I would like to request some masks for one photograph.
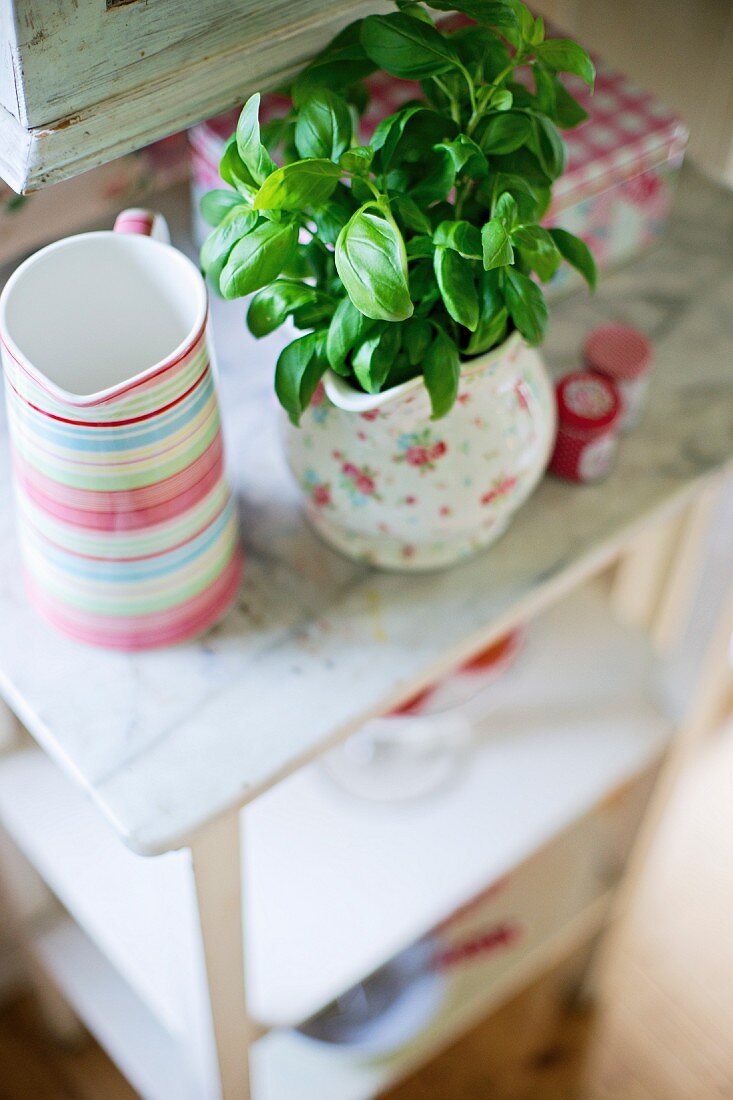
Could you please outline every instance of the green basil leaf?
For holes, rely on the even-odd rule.
[[[350,147],[352,136],[352,123],[351,114],[346,100],[329,89],[322,88],[313,92],[301,107],[295,127],[294,139],[297,151],[301,158],[320,158],[337,162],[342,154]]]
[[[513,236],[514,243],[518,246],[520,255],[526,264],[537,273],[540,279],[544,282],[548,281],[556,272],[562,260],[562,256],[553,238],[547,230],[538,225],[527,225],[516,230]]]
[[[359,19],[349,24],[331,40],[328,44],[297,77],[291,89],[293,101],[297,107],[301,106],[316,89],[324,87],[339,91],[344,89],[374,72],[375,66],[367,57],[361,44],[360,37],[363,20]]]
[[[481,178],[488,175],[488,163],[482,149],[470,138],[463,134],[459,134],[457,138],[451,141],[441,143],[435,148],[445,150],[451,158],[456,173],[464,171],[473,178]]]
[[[338,235],[353,213],[355,208],[351,191],[339,182],[330,199],[311,212],[311,216],[317,227],[319,239],[325,243],[335,245]]]
[[[431,323],[425,318],[414,317],[404,324],[403,335],[403,346],[406,352],[409,365],[414,368],[421,365],[432,340],[433,331]]]
[[[296,106],[300,106],[315,92],[323,88],[327,88],[342,93],[349,85],[368,76],[375,71],[376,66],[367,56],[362,48],[347,47],[321,60],[314,61],[299,75],[292,88],[292,97]]]
[[[549,232],[555,244],[565,260],[571,264],[586,280],[591,289],[595,290],[597,282],[597,270],[595,261],[587,245],[580,238],[565,230],[553,227]]]
[[[481,354],[498,346],[505,340],[508,328],[508,310],[503,306],[498,312],[485,321],[481,318],[466,348],[466,355],[471,356]]]
[[[426,352],[423,363],[423,376],[432,406],[432,419],[438,419],[444,416],[452,409],[457,397],[460,380],[460,363],[458,351],[455,344],[442,328],[438,328],[435,338]]]
[[[518,33],[516,37],[507,34],[506,37],[516,46],[523,42],[530,46],[535,30],[535,20],[533,15],[527,7],[519,0],[510,0],[511,6],[517,19]]]
[[[307,250],[308,246],[304,246],[295,250],[283,268],[282,273],[284,277],[297,280],[302,280],[311,277],[314,273],[312,266],[310,263]]]
[[[465,111],[469,101],[466,81],[462,72],[457,69],[451,69],[437,76],[426,78],[420,81],[423,96],[431,106],[448,118],[454,110],[454,104]]]
[[[329,326],[326,345],[326,353],[329,364],[334,371],[340,374],[348,375],[347,360],[353,349],[362,343],[368,334],[375,327],[375,322],[356,309],[349,298],[345,297],[339,303]]]
[[[490,101],[490,106],[496,111],[505,112],[511,109],[514,101],[513,94],[508,88],[499,88],[492,95]]]
[[[462,220],[454,221],[447,220],[441,222],[436,228],[433,235],[433,241],[436,246],[440,246],[455,250],[463,257],[470,259],[482,259],[483,253],[481,234],[477,227],[466,221]]]
[[[430,234],[432,229],[430,220],[427,216],[408,195],[400,194],[390,194],[390,205],[397,219],[402,222],[407,229],[419,234]]]
[[[534,108],[537,106],[535,97],[533,96],[528,87],[512,80],[508,80],[506,86],[512,92],[513,98],[513,108],[518,109]]]
[[[208,225],[217,227],[223,219],[232,209],[245,206],[240,193],[230,190],[216,189],[210,191],[203,195],[200,201],[200,208],[202,216]]]
[[[375,15],[367,17],[362,24],[361,41],[365,51],[372,61],[391,75],[402,79],[417,80],[444,72],[459,63],[458,55],[448,40],[435,28],[400,12],[384,16]]]
[[[426,204],[445,200],[455,185],[456,174],[451,156],[444,150],[437,148],[424,157],[413,173],[414,183],[410,182],[410,194],[414,201]]]
[[[432,236],[425,234],[412,237],[406,244],[406,253],[409,259],[428,258],[432,260],[434,251]]]
[[[480,23],[487,25],[509,30],[517,28],[517,17],[510,4],[496,0],[440,0],[426,0],[428,6],[436,10],[447,12],[459,11]]]
[[[499,284],[499,271],[481,272],[479,284],[479,322],[466,347],[466,355],[480,354],[500,344],[505,339],[508,323],[508,314]]]
[[[490,83],[506,68],[510,60],[508,49],[500,37],[486,26],[471,25],[460,29],[452,34],[451,40],[458,52],[461,59],[475,77],[477,84]]]
[[[339,234],[351,215],[351,211],[345,211],[338,205],[328,201],[311,214],[317,228],[318,240],[334,246]]]
[[[301,380],[300,395],[301,406],[304,410],[308,407],[323,376],[328,367],[325,351],[325,332],[320,332],[308,334],[315,337],[314,354]]]
[[[258,215],[246,206],[233,207],[225,216],[217,228],[208,235],[203,244],[200,253],[200,264],[203,271],[211,281],[212,285],[218,289],[220,275],[235,245],[252,230],[258,221]]]
[[[544,187],[551,183],[554,177],[549,174],[541,162],[535,148],[537,140],[536,132],[534,126],[531,138],[532,148],[524,146],[507,155],[495,155],[492,159],[492,166],[495,171],[508,173],[519,177],[528,185],[535,187]]]
[[[404,13],[433,25],[433,21],[420,3],[415,2],[415,0],[396,0],[398,8]]]
[[[308,207],[318,207],[330,198],[342,174],[340,167],[329,160],[323,159],[310,159],[293,162],[275,170],[265,181],[255,197],[253,205],[255,209],[300,211]]]
[[[416,303],[415,311],[416,315],[428,316],[433,307],[440,299],[440,293],[435,276],[432,261],[424,260],[417,260],[410,270],[410,283],[411,291]]]
[[[557,101],[556,90],[557,78],[540,60],[536,60],[531,63],[531,67],[535,86],[536,105],[541,112],[557,122]]]
[[[487,154],[505,154],[513,152],[526,143],[532,136],[532,128],[530,120],[527,115],[519,111],[508,111],[489,116],[481,133],[480,140],[481,149]]]
[[[568,92],[559,78],[554,76],[555,101],[556,105],[555,120],[558,126],[563,130],[572,129],[588,119],[588,113],[572,95]]]
[[[345,171],[359,175],[366,175],[372,163],[374,155],[374,150],[368,146],[358,146],[348,150],[341,155],[338,162]]]
[[[374,194],[366,180],[358,176],[354,176],[351,180],[350,191],[357,207],[374,201]]]
[[[572,40],[562,39],[549,39],[537,45],[536,52],[546,66],[555,71],[571,73],[577,75],[592,89],[595,81],[595,67],[587,52],[578,44]]]
[[[543,42],[545,34],[545,26],[542,16],[537,16],[534,21],[534,25],[531,33],[529,37],[529,41],[531,45],[537,47]]]
[[[438,284],[445,307],[451,317],[470,331],[474,331],[478,323],[479,311],[478,295],[474,281],[473,270],[469,261],[465,259],[457,252],[449,248],[436,247],[434,259],[434,268]]]
[[[316,59],[332,57],[347,48],[356,50],[361,48],[361,30],[364,19],[360,18],[346,25],[330,40],[318,55]]]
[[[379,393],[394,364],[401,346],[401,334],[399,325],[387,324],[370,334],[352,355],[352,364],[355,376],[362,387],[367,393]]]
[[[353,216],[341,232],[336,245],[335,258],[337,271],[352,302],[358,310],[370,318],[400,322],[413,314],[408,285],[407,260],[404,241],[393,218],[372,208],[375,204],[364,204]]]
[[[257,190],[258,185],[253,178],[251,173],[241,158],[237,146],[236,134],[232,134],[226,143],[220,160],[219,171],[222,180],[247,197],[251,196],[252,192]]]
[[[434,231],[440,223],[445,220],[452,220],[455,213],[455,205],[447,201],[442,201],[431,206],[426,212],[431,222]]]
[[[533,148],[539,160],[541,167],[551,182],[556,179],[564,172],[566,161],[566,151],[564,143],[555,124],[546,115],[536,114],[532,117],[533,131]]]
[[[401,350],[396,358],[384,384],[383,389],[388,389],[401,384],[415,377],[418,372],[410,363],[407,355],[405,351]]]
[[[531,183],[520,175],[498,171],[493,177],[493,183],[499,196],[504,192],[508,193],[517,205],[517,220],[528,222],[536,221],[543,216],[549,203],[551,193],[549,187]]]
[[[298,227],[295,222],[274,222],[262,220],[234,246],[220,275],[219,284],[222,295],[228,299],[240,297],[259,289],[276,278],[291,259],[297,247]]]
[[[236,142],[238,151],[241,158],[256,184],[261,184],[264,180],[273,170],[275,166],[267,151],[261,143],[259,121],[260,94],[256,93],[247,100],[240,114],[236,131]]]
[[[372,136],[370,145],[379,155],[379,161],[382,171],[387,171],[396,159],[408,158],[420,154],[440,140],[456,132],[457,124],[451,119],[421,103],[406,105],[393,114],[381,120]]]
[[[508,192],[502,192],[496,201],[493,211],[493,217],[498,219],[505,226],[507,230],[511,232],[517,221],[519,216],[519,212],[517,203],[513,196]]]
[[[344,88],[342,93],[352,109],[352,116],[354,111],[359,118],[364,115],[368,108],[370,101],[370,94],[363,81],[350,84]]]
[[[540,288],[533,280],[510,267],[506,272],[506,281],[504,289],[505,302],[515,326],[530,345],[540,344],[544,337],[548,316],[547,304]]]
[[[261,125],[261,141],[268,148],[276,148],[292,140],[296,120],[290,112],[288,115],[271,118],[265,123]]]
[[[279,400],[294,425],[298,426],[303,412],[310,402],[321,378],[327,367],[327,362],[323,349],[323,333],[310,333],[297,339],[283,349],[277,361],[275,375],[275,389]]]
[[[304,303],[292,312],[292,321],[296,328],[308,330],[316,329],[321,330],[328,327],[335,310],[333,301],[324,297],[320,296],[313,301]]]
[[[293,313],[302,306],[315,302],[318,297],[316,289],[308,284],[292,281],[279,279],[259,290],[252,298],[247,315],[247,323],[251,333],[257,338],[267,335],[276,329]]]
[[[302,277],[315,276],[316,284],[322,288],[327,287],[335,272],[332,253],[315,240],[311,239],[307,244],[300,244],[291,259],[282,272],[292,278],[292,269],[294,265],[299,269],[301,258],[305,260],[308,269]]]
[[[483,254],[483,268],[488,271],[501,266],[505,266],[513,262],[514,256],[510,235],[502,221],[498,218],[493,218],[484,225],[481,231]]]

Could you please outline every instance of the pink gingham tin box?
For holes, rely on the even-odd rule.
[[[555,184],[552,205],[545,222],[560,226],[582,237],[590,247],[601,271],[633,257],[661,237],[670,210],[676,181],[689,133],[678,115],[596,56],[597,78],[593,95],[577,77],[566,78],[568,88],[590,115],[586,121],[565,135],[568,151],[567,171]],[[209,188],[222,186],[218,173],[218,163],[225,140],[236,126],[237,110],[198,125],[189,131],[192,159],[192,180],[196,234],[201,241],[208,230],[199,213],[199,199]],[[395,111],[403,102],[420,95],[419,85],[378,74],[368,80],[372,98],[363,122],[363,136],[366,141],[380,118]],[[565,264],[549,287],[553,293],[572,289],[581,279]],[[288,102],[280,96],[263,96],[262,121],[283,112]]]
[[[568,153],[567,171],[555,184],[552,204],[546,224],[560,226],[582,237],[590,247],[601,271],[633,257],[661,237],[671,208],[677,178],[687,144],[688,130],[677,114],[596,56],[597,78],[593,96],[578,78],[567,78],[568,88],[590,115],[586,122],[564,135]],[[551,284],[554,291],[570,288],[581,278],[565,264]]]

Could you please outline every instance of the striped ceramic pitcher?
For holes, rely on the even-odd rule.
[[[62,631],[88,643],[132,650],[180,642],[211,626],[233,601],[242,568],[235,508],[225,476],[219,411],[206,340],[207,300],[204,282],[192,262],[151,233],[154,225],[168,235],[163,220],[140,210],[121,213],[113,232],[94,232],[71,237],[44,248],[19,266],[0,296],[0,329],[20,534],[27,587],[34,604]]]

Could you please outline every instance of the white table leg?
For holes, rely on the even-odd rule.
[[[671,651],[678,642],[690,609],[695,586],[699,578],[704,542],[714,514],[714,506],[720,495],[721,483],[716,480],[701,491],[682,512],[642,532],[619,558],[612,582],[610,600],[612,609],[620,620],[648,632],[657,649],[663,653]]]
[[[611,607],[620,618],[645,628],[659,651],[668,653],[679,639],[704,561],[704,544],[721,486],[716,481],[696,497],[681,515],[645,533],[621,559],[611,589]],[[678,777],[703,736],[711,731],[722,716],[731,687],[730,641],[733,630],[733,582],[728,592],[722,592],[721,607],[685,717],[666,756],[642,819],[622,879],[615,893],[608,936],[599,937],[575,983],[575,995],[580,1002],[592,1000],[598,985],[598,978],[613,947],[617,918],[626,911],[645,866],[649,850]]]
[[[209,999],[215,1070],[218,1080],[217,1094],[207,1091],[204,1100],[211,1100],[216,1094],[223,1100],[247,1100],[250,1096],[248,1053],[252,1038],[252,1028],[247,1014],[244,978],[244,942],[239,811],[234,811],[209,825],[192,847],[192,862]]]
[[[699,494],[691,505],[686,508],[677,527],[675,546],[650,627],[652,640],[661,653],[670,653],[678,643],[689,615],[696,586],[700,579],[705,541],[713,519],[715,506],[720,496],[721,484],[717,481]]]
[[[615,903],[616,914],[622,914],[627,909],[640,877],[644,872],[648,856],[664,812],[683,770],[704,738],[712,733],[725,714],[725,707],[729,699],[732,679],[730,647],[733,634],[733,578],[729,578],[727,591],[721,591],[720,608],[689,703],[686,715],[668,752],[636,839]]]
[[[642,630],[649,630],[653,621],[664,579],[678,534],[680,516],[674,516],[643,531],[621,555],[617,564],[611,588],[610,601],[612,610],[619,620]]]

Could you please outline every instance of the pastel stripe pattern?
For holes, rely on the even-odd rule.
[[[36,606],[61,630],[84,642],[132,651],[181,642],[206,629],[222,615],[237,594],[242,565],[236,510],[225,475],[219,410],[204,326],[183,353],[111,395],[100,399],[66,397],[11,354],[6,345],[2,348],[21,546],[28,590]]]

